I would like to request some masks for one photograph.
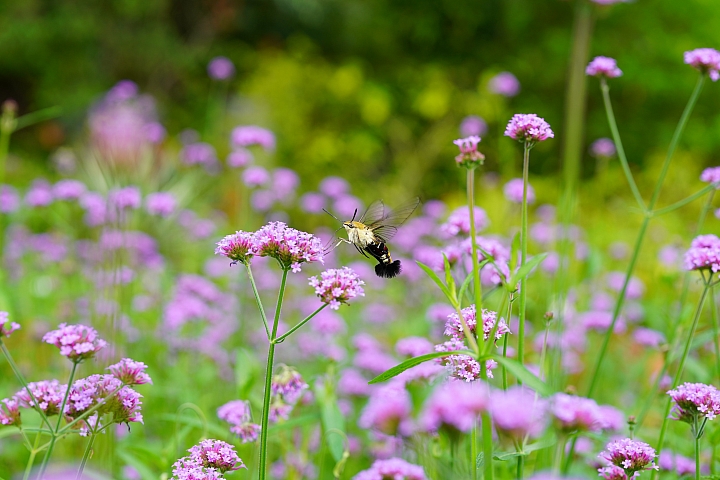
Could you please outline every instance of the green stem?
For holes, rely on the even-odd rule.
[[[524,265],[527,259],[528,231],[528,205],[527,201],[528,187],[529,163],[529,154],[531,146],[527,140],[524,144],[523,161],[523,196],[521,216],[521,231],[520,235],[521,245],[521,257],[520,268]],[[519,324],[518,329],[518,345],[517,360],[524,365],[525,335],[526,305],[527,290],[526,287],[526,277],[522,278],[520,284]]]
[[[706,280],[702,271],[700,271],[705,281],[705,285],[695,313],[690,331],[688,335],[678,367],[671,386],[672,389],[676,388],[679,383],[692,342],[707,295],[711,285],[712,272]],[[672,399],[668,396],[666,402],[662,425],[660,431],[656,448],[659,453],[663,448],[664,440],[668,424],[668,419],[671,409]],[[655,477],[654,470],[650,480],[654,480]]]
[[[718,320],[717,304],[715,300],[714,287],[715,286],[711,286],[710,294],[711,298],[711,309],[713,328],[713,340],[715,352],[716,372],[717,378],[720,382],[720,328]]]
[[[492,453],[493,449],[492,444],[492,427],[490,415],[486,410],[481,413],[481,422],[483,442],[484,472],[484,480],[493,480],[493,462]],[[481,361],[481,371],[485,373],[485,363]],[[475,460],[475,464],[477,464],[477,460]]]
[[[477,315],[479,319],[482,314],[482,287],[480,279],[480,274],[477,239],[477,234],[474,211],[474,201],[475,197],[474,190],[475,169],[467,169],[467,202],[469,211],[470,227],[470,234],[472,250],[473,279],[474,287],[474,293]],[[479,334],[479,340],[482,345],[485,340]]]
[[[617,126],[609,94],[609,88],[605,78],[601,76],[600,83],[601,89],[608,122],[620,162],[631,190],[639,207],[646,212],[646,205],[639,191],[628,163]]]
[[[272,330],[270,337],[266,370],[265,375],[265,386],[263,402],[259,464],[259,480],[265,480],[267,473],[267,446],[268,434],[269,414],[273,369],[273,364],[276,342],[276,338],[278,326],[286,285],[288,273],[288,269],[283,268],[283,273],[279,292],[276,307]]]
[[[30,456],[27,463],[25,471],[24,470],[23,480],[28,480],[34,463],[35,458],[37,454],[40,450],[38,450],[38,446],[40,439],[41,433],[37,431],[36,435],[34,445],[30,452]]]
[[[309,321],[317,314],[321,311],[328,306],[328,304],[324,304],[307,317],[292,328],[287,332],[275,340],[275,343],[281,343],[289,336],[300,328]]]
[[[250,263],[245,264],[247,270],[248,276],[250,280],[253,291],[255,298],[266,332],[267,337],[270,342],[271,336],[270,331],[265,310],[254,279],[251,268]]]
[[[78,362],[73,361],[72,367],[68,381],[66,391],[62,401],[58,416],[58,420],[52,434],[49,446],[43,458],[43,460],[39,469],[38,480],[42,479],[44,475],[51,456],[54,450],[54,448],[58,435],[63,417],[64,408],[66,404],[78,364]]]
[[[700,440],[700,436],[696,436],[695,439],[695,469],[696,467],[695,478],[696,480],[700,480],[701,476],[700,452],[700,445],[699,447]]]
[[[47,425],[50,430],[52,430],[52,425],[43,411],[39,407],[39,403],[29,388],[28,384],[14,361],[11,354],[0,338],[0,349],[3,353],[4,356],[11,367],[16,377],[20,382],[28,393],[33,403],[38,408],[34,409],[40,414],[43,421]]]
[[[113,391],[100,401],[81,415],[70,422],[57,432],[57,435],[61,437],[76,424],[82,420],[90,416],[101,407],[124,387],[124,384],[119,387]]]
[[[520,455],[517,459],[516,479],[521,480],[523,479],[524,463],[524,456]]]
[[[703,196],[709,192],[714,192],[717,188],[714,183],[707,186],[701,190],[692,195],[669,206],[664,208],[655,210],[649,213],[654,217],[661,216],[665,214],[669,213],[690,203]]]
[[[76,480],[81,480],[83,472],[91,453],[93,444],[95,439],[96,434],[91,434],[87,445],[85,450],[76,476]]]
[[[478,480],[477,457],[477,424],[476,420],[472,427],[471,436],[471,457],[472,461],[471,465],[472,471],[472,476],[473,480]]]

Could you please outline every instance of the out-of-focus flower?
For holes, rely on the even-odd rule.
[[[175,210],[177,206],[177,201],[174,195],[168,192],[155,192],[147,195],[145,199],[145,206],[146,210],[149,214],[164,217],[170,216]]]
[[[522,203],[523,197],[523,178],[516,178],[510,180],[504,185],[503,190],[506,199],[511,202],[516,203]],[[528,204],[533,204],[535,201],[535,193],[533,188],[528,182],[527,189],[527,198]]]
[[[520,92],[520,83],[516,77],[510,72],[502,72],[491,78],[488,84],[488,89],[490,92],[509,97],[514,97]]]
[[[272,379],[271,388],[272,395],[277,396],[281,396],[285,403],[293,404],[297,403],[309,386],[302,378],[299,372],[292,367],[282,366],[277,373],[273,375]]]
[[[21,328],[18,323],[9,321],[9,316],[8,312],[0,311],[0,337],[8,337],[15,331]]]
[[[235,67],[232,61],[226,57],[222,56],[219,56],[212,59],[207,66],[208,75],[213,79],[218,80],[226,80],[232,77],[235,73]]]
[[[0,425],[13,426],[21,427],[21,420],[18,400],[14,397],[7,399],[3,399],[0,403]]]
[[[142,196],[139,188],[135,186],[128,186],[128,187],[113,189],[108,194],[108,203],[118,210],[131,209],[136,209],[140,208],[142,200]]]
[[[255,126],[239,126],[234,128],[231,134],[231,142],[234,148],[244,148],[254,145],[258,145],[267,151],[273,151],[275,148],[275,136],[271,131],[261,127]]]
[[[456,162],[458,166],[464,166],[468,168],[474,168],[477,166],[482,165],[485,157],[482,153],[477,150],[477,146],[481,139],[479,136],[470,136],[465,138],[454,140],[453,143],[460,149],[460,154],[455,157]]]
[[[451,381],[438,387],[427,401],[420,418],[420,424],[424,430],[434,432],[443,429],[468,433],[477,422],[480,414],[487,409],[489,400],[487,388],[479,383],[469,384],[457,381]]]
[[[691,243],[691,248],[684,254],[684,265],[687,270],[701,270],[708,269],[714,272],[720,271],[720,238],[711,234],[697,236]]]
[[[12,186],[2,184],[4,185],[0,185],[0,213],[9,213],[13,212],[19,208],[20,202],[19,196],[16,189]]]
[[[318,213],[322,211],[326,204],[325,197],[318,193],[310,192],[301,196],[299,200],[301,208],[308,213]]]
[[[244,148],[238,148],[226,156],[226,163],[229,167],[236,168],[240,168],[244,167],[248,165],[252,162],[254,158],[251,152]]]
[[[190,455],[177,460],[173,465],[173,475],[172,480],[220,480],[225,472],[238,470],[246,467],[235,451],[233,446],[220,440],[206,439],[189,449]]]
[[[649,469],[659,469],[654,463],[654,458],[657,456],[654,449],[649,445],[641,441],[626,438],[609,442],[604,450],[597,456],[606,463],[608,467],[599,469],[598,472],[605,478],[622,478],[617,476],[617,468],[621,468],[629,479],[637,472]],[[604,476],[605,474],[613,476]]]
[[[540,436],[546,427],[548,419],[547,414],[547,401],[541,398],[534,392],[522,387],[512,387],[505,391],[499,390],[491,392],[489,402],[489,410],[495,426],[499,433],[515,440],[519,440],[530,437],[534,438]]]
[[[694,475],[696,471],[695,460],[667,450],[662,450],[658,458],[658,464],[660,469],[668,471],[675,471],[678,476],[690,475]]]
[[[302,263],[318,261],[323,263],[323,246],[320,239],[311,234],[291,228],[282,222],[271,222],[257,231],[254,236],[257,256],[268,256],[277,260],[284,269],[290,269],[294,272],[300,272]]]
[[[196,165],[211,166],[216,165],[218,161],[215,148],[211,145],[205,142],[197,142],[195,143],[186,144],[180,152],[180,157],[183,163],[187,165]]]
[[[602,430],[604,422],[603,413],[598,405],[594,400],[587,398],[574,396],[563,393],[557,393],[550,399],[550,411],[560,428],[564,431],[569,433],[574,432],[598,432]]]
[[[233,400],[219,407],[217,411],[218,418],[232,424],[230,431],[240,438],[241,443],[248,443],[256,441],[261,430],[261,426],[252,422],[249,402],[241,400]]]
[[[299,175],[293,170],[288,168],[276,168],[272,174],[272,187],[277,198],[282,199],[286,198],[293,193],[300,183]]]
[[[384,460],[376,460],[373,464],[370,469],[362,471],[354,476],[352,480],[384,480],[388,479],[397,480],[427,480],[424,470],[421,466],[411,464],[399,458],[391,458]]]
[[[358,296],[364,296],[364,291],[362,287],[365,283],[358,276],[353,270],[348,267],[344,267],[341,269],[329,269],[321,273],[320,278],[316,276],[310,277],[309,285],[315,288],[316,295],[333,310],[338,310],[340,305]]]
[[[86,359],[91,358],[100,350],[106,346],[107,342],[99,338],[96,330],[91,327],[83,325],[69,325],[62,322],[57,330],[50,331],[43,336],[43,342],[52,344],[59,348],[61,354],[76,363]]]
[[[692,425],[696,422],[698,418],[706,418],[712,421],[720,412],[720,391],[713,386],[700,383],[685,383],[666,393],[675,401],[671,412],[672,418]]]
[[[549,138],[554,138],[554,134],[549,125],[544,119],[539,117],[535,114],[515,114],[509,122],[506,128],[504,135],[521,142],[525,142],[531,145],[539,141],[543,141]]]
[[[242,173],[242,177],[243,181],[247,186],[254,187],[262,186],[268,184],[270,180],[270,175],[266,169],[262,167],[258,166],[253,166],[248,168]]]
[[[368,385],[368,380],[357,370],[348,367],[341,372],[337,387],[339,392],[344,395],[365,396],[369,394],[370,390],[370,385]]]
[[[142,362],[138,362],[128,358],[123,358],[121,361],[106,368],[116,378],[122,381],[124,384],[129,385],[152,384],[152,381],[148,374],[144,372],[148,366]]]
[[[24,201],[29,207],[43,207],[52,203],[54,199],[51,185],[46,180],[35,180],[30,187],[25,196]]]
[[[470,222],[469,209],[466,205],[458,208],[451,213],[447,221],[439,227],[442,231],[452,236],[461,235],[466,235],[470,233]],[[489,220],[485,211],[480,207],[475,206],[474,209],[475,224],[477,232],[481,231],[489,225]]]
[[[80,181],[71,179],[65,179],[57,182],[53,187],[53,194],[56,199],[61,200],[78,200],[87,190],[86,185]]]
[[[67,389],[67,385],[62,385],[56,380],[48,380],[50,381],[29,382],[27,388],[17,392],[14,397],[22,408],[36,408],[42,410],[46,416],[51,416],[59,413],[63,397]],[[33,401],[33,397],[37,400],[37,404]],[[28,391],[28,390],[32,393],[32,398]]]
[[[333,205],[333,208],[341,219],[345,218],[349,219],[357,213],[358,215],[362,213],[363,209],[363,202],[355,196],[347,194],[349,195],[343,195],[336,199]]]
[[[590,149],[590,154],[597,158],[609,158],[615,155],[616,149],[614,143],[611,139],[607,138],[600,138],[591,144]]]
[[[434,351],[433,344],[427,339],[423,337],[406,337],[401,339],[396,343],[395,348],[396,352],[400,355],[414,357],[430,353]]]
[[[478,136],[482,136],[486,133],[488,128],[486,122],[481,117],[474,115],[470,115],[463,119],[460,125],[460,133],[462,137]]]
[[[701,48],[684,52],[684,63],[689,64],[704,74],[708,74],[712,81],[717,81],[720,77],[720,52],[711,48]]]
[[[622,71],[617,66],[616,60],[612,58],[603,56],[597,56],[590,62],[586,68],[586,74],[590,76],[612,78],[618,77],[622,75]]]
[[[609,5],[617,3],[624,3],[630,1],[628,0],[590,0],[594,3],[601,5]]]
[[[350,186],[346,180],[340,177],[330,176],[323,179],[318,186],[319,191],[331,198],[338,199],[349,192]]]
[[[647,347],[656,348],[667,342],[663,334],[655,330],[650,329],[646,328],[637,328],[633,333],[633,337],[636,343]]]
[[[412,403],[409,394],[402,383],[398,382],[393,382],[382,386],[372,393],[368,402],[363,410],[359,419],[358,424],[361,428],[372,428],[389,435],[396,435],[401,429],[401,424],[408,419],[412,411]]]
[[[701,173],[700,180],[704,182],[716,184],[716,189],[720,189],[720,167],[711,167],[706,169]]]

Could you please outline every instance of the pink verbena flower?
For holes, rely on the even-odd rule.
[[[511,72],[501,72],[492,78],[491,78],[488,84],[488,91],[507,97],[514,97],[520,92],[520,83],[516,77]]]
[[[509,122],[506,128],[504,135],[521,142],[525,142],[531,145],[539,141],[543,141],[549,138],[553,138],[554,134],[549,125],[544,119],[539,117],[535,114],[515,114]]]
[[[466,354],[454,354],[439,358],[435,361],[446,367],[450,376],[469,383],[481,378],[481,364],[471,356]],[[467,351],[468,347],[460,339],[451,339],[451,340],[435,346],[435,351],[440,352],[451,352],[463,350]],[[492,371],[497,367],[497,362],[488,359],[485,363],[485,371],[487,378],[494,378]]]
[[[233,400],[219,407],[217,411],[218,418],[231,424],[230,431],[240,438],[241,443],[247,443],[256,441],[261,430],[261,426],[252,422],[249,402],[241,400]]]
[[[59,413],[63,397],[67,389],[67,385],[62,385],[56,380],[29,382],[27,389],[20,390],[13,396],[22,408],[35,408],[43,411],[48,417]],[[37,404],[33,401],[33,397],[37,400]],[[32,398],[28,391],[32,392]]]
[[[591,144],[590,149],[590,154],[595,157],[598,158],[604,157],[607,158],[614,156],[616,152],[616,149],[614,143],[611,139],[607,138],[600,138]]]
[[[514,203],[522,203],[523,199],[523,189],[524,187],[522,178],[516,178],[510,180],[504,185],[503,190],[504,195],[507,200]],[[535,192],[532,186],[528,182],[527,189],[527,198],[528,204],[533,204],[535,201]]]
[[[458,166],[463,166],[469,168],[474,168],[483,164],[485,157],[482,153],[477,150],[477,145],[481,140],[480,136],[473,135],[465,138],[454,140],[453,143],[460,149],[460,154],[455,157],[456,162]]]
[[[236,233],[226,236],[218,242],[215,251],[215,255],[223,255],[231,259],[233,264],[237,263],[248,264],[251,258],[256,252],[255,234],[249,232],[237,231]]]
[[[456,381],[451,381],[438,387],[428,400],[420,417],[420,424],[424,431],[434,432],[443,429],[453,432],[469,432],[477,422],[480,414],[488,408],[488,392],[484,385],[478,383],[472,384]]]
[[[44,342],[55,345],[59,348],[62,355],[74,362],[79,362],[86,359],[91,358],[100,350],[106,346],[107,342],[99,338],[95,329],[84,325],[68,325],[62,322],[57,330],[46,333],[43,337]]]
[[[603,467],[598,469],[599,476],[605,480],[629,480],[629,478],[626,474],[622,468],[613,465],[611,466]]]
[[[720,167],[711,167],[704,170],[700,176],[700,180],[704,182],[716,184],[716,189],[720,189]]]
[[[309,386],[303,379],[301,375],[294,368],[286,366],[282,366],[277,374],[273,374],[271,385],[271,393],[275,396],[281,397],[284,402],[289,404],[293,404],[297,403]]]
[[[470,209],[466,206],[458,208],[452,212],[445,223],[440,226],[440,230],[452,236],[461,235],[466,235],[470,233]],[[477,232],[481,231],[489,225],[489,220],[485,211],[480,207],[475,206],[473,210],[475,222]]]
[[[10,397],[12,398],[0,400],[0,425],[4,425],[9,426],[13,425],[19,427],[21,426],[21,420],[19,408],[20,405],[16,397]]]
[[[8,337],[15,331],[21,328],[18,323],[9,321],[9,316],[8,312],[0,311],[0,337]]]
[[[490,393],[489,410],[497,431],[501,434],[515,440],[519,440],[529,437],[539,437],[545,429],[548,420],[547,411],[547,401],[538,397],[536,393],[523,387],[515,386],[505,391],[499,390]]]
[[[132,422],[143,423],[143,417],[141,412],[142,396],[129,386],[123,385],[122,381],[110,374],[95,374],[85,378],[76,380],[70,389],[68,400],[64,413],[70,419],[78,418],[90,409],[99,404],[102,405],[84,422],[80,421],[81,434],[86,434],[100,426],[98,419],[105,418],[104,414],[112,414],[112,423],[128,423]]]
[[[609,442],[604,450],[597,456],[607,464],[606,469],[599,469],[598,472],[605,478],[623,478],[616,475],[620,474],[613,467],[621,468],[629,479],[637,472],[649,469],[658,469],[653,460],[657,456],[655,451],[651,446],[643,442],[627,438]],[[614,476],[604,476],[605,473]]]
[[[55,198],[59,200],[78,200],[87,190],[86,185],[80,181],[71,179],[65,179],[57,182],[53,187],[53,193]]]
[[[234,471],[244,467],[243,463],[235,451],[233,446],[221,440],[207,439],[192,447],[188,450],[193,458],[201,462],[203,466],[217,469],[223,473],[229,471]]]
[[[720,412],[720,391],[713,386],[700,383],[685,383],[666,393],[674,400],[673,408],[671,414],[674,419],[692,424],[699,418],[706,418],[712,421]]]
[[[142,362],[138,362],[128,358],[123,358],[121,361],[106,368],[116,378],[120,380],[127,385],[153,384],[151,378],[144,372],[147,367],[147,365]]]
[[[586,74],[590,76],[612,78],[616,78],[622,75],[622,71],[617,66],[616,60],[612,58],[603,56],[597,56],[590,62],[586,68]]]
[[[358,296],[364,296],[364,291],[362,286],[366,283],[359,279],[358,275],[348,267],[344,267],[341,269],[329,269],[321,273],[320,278],[314,276],[309,278],[309,285],[315,288],[316,295],[333,310],[338,310],[340,305]]]
[[[460,133],[463,137],[478,136],[484,135],[487,132],[488,128],[487,124],[484,119],[476,115],[470,115],[463,119],[460,125]]]
[[[713,272],[720,272],[720,239],[716,235],[709,234],[697,236],[691,243],[691,246],[684,255],[684,265],[687,270],[698,270],[709,269]]]
[[[462,323],[457,313],[451,313],[447,318],[445,326],[444,334],[458,340],[462,341],[465,337]],[[497,313],[483,308],[482,315],[483,329],[483,339],[488,340],[497,321]],[[476,308],[474,304],[460,311],[471,333],[477,336],[477,327]],[[504,320],[500,318],[495,335],[495,340],[500,339],[505,333],[511,333]]]
[[[142,196],[139,188],[135,186],[129,186],[127,187],[114,189],[108,192],[108,203],[118,210],[131,209],[140,209]]]
[[[226,80],[232,77],[235,73],[235,67],[232,61],[226,57],[222,56],[219,56],[212,59],[207,66],[207,70],[209,77],[215,80]]]
[[[301,263],[317,261],[323,264],[323,246],[321,240],[314,235],[291,228],[282,222],[271,222],[257,231],[254,235],[256,252],[258,256],[268,256],[277,260],[283,269],[291,269],[295,273],[301,271]]]
[[[208,143],[204,142],[193,142],[185,145],[179,155],[183,163],[187,165],[193,165],[214,166],[218,161],[216,151],[214,147]]]
[[[403,383],[396,381],[380,387],[372,393],[358,420],[358,425],[362,428],[366,429],[371,428],[388,435],[395,435],[402,432],[404,425],[409,418],[412,412],[412,404],[410,396]]]
[[[275,149],[275,136],[271,131],[261,127],[255,126],[238,126],[231,132],[231,142],[234,147],[238,148],[242,148],[254,145],[259,145],[267,151],[271,151]]]
[[[353,480],[384,480],[388,479],[395,480],[427,480],[423,467],[409,463],[399,458],[391,458],[384,460],[376,460],[372,465],[370,469],[362,471],[353,477]]]
[[[603,421],[602,416],[602,412],[596,402],[592,399],[574,396],[563,393],[557,393],[551,399],[550,412],[561,429],[566,432],[598,432],[602,430]]]
[[[717,81],[720,77],[720,52],[711,48],[700,48],[684,52],[684,63],[688,64],[699,70],[701,72],[708,75],[712,81]]]
[[[177,206],[177,201],[174,195],[168,192],[156,192],[147,195],[145,199],[145,209],[149,214],[164,217],[170,216],[175,210]]]

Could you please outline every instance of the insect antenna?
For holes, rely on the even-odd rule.
[[[358,210],[359,209],[355,209],[353,216],[351,220],[351,222],[355,220]]]
[[[337,217],[324,208],[322,210],[333,218],[340,222],[342,221],[337,218]]]

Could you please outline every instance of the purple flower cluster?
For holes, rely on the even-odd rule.
[[[210,78],[217,80],[226,80],[232,77],[235,73],[235,67],[231,60],[223,56],[219,56],[212,59],[207,66],[207,71]]]
[[[479,383],[469,384],[457,381],[451,381],[438,387],[433,393],[427,402],[421,416],[420,423],[424,431],[435,432],[441,429],[468,433],[478,420],[480,414],[488,409],[488,392],[485,386]]]
[[[213,480],[220,479],[224,473],[246,467],[235,451],[233,446],[220,440],[206,439],[188,450],[190,455],[177,460],[173,465],[173,476],[171,480]]]
[[[503,190],[504,195],[507,200],[514,203],[522,203],[523,199],[523,182],[522,178],[516,178],[510,180],[504,185]],[[535,192],[532,186],[528,183],[527,190],[527,198],[528,204],[533,204],[535,201]]]
[[[692,66],[700,71],[700,72],[708,74],[712,81],[717,81],[720,77],[720,52],[711,48],[701,48],[684,52],[684,63]]]
[[[9,321],[9,316],[8,312],[0,311],[0,337],[8,337],[15,331],[21,328],[18,323]]]
[[[487,131],[488,127],[484,119],[478,116],[474,115],[470,115],[463,119],[460,125],[460,133],[463,137],[478,136],[484,135]]]
[[[99,338],[96,330],[91,327],[83,325],[68,325],[62,322],[57,330],[50,331],[43,336],[43,341],[56,346],[60,349],[61,354],[76,363],[86,359],[91,358],[100,350],[106,346],[107,342]]]
[[[371,428],[388,435],[395,435],[399,433],[409,433],[407,424],[412,411],[412,404],[410,396],[401,381],[394,381],[375,390],[370,397],[359,418],[358,425],[366,429]]]
[[[314,276],[309,278],[309,285],[315,288],[316,295],[333,310],[338,310],[340,305],[358,296],[364,296],[364,291],[362,285],[365,284],[351,268],[347,267],[340,269],[329,269],[321,273],[320,278]]]
[[[124,384],[129,385],[152,384],[152,380],[145,372],[147,365],[142,362],[138,362],[128,358],[124,358],[116,364],[107,367],[113,376],[123,382]]]
[[[217,411],[218,418],[231,424],[230,431],[240,438],[241,443],[248,443],[256,441],[261,430],[261,426],[252,422],[252,421],[249,401],[237,400],[233,400],[219,407]]]
[[[489,401],[489,411],[497,432],[516,441],[531,437],[535,438],[541,435],[547,424],[548,419],[547,414],[548,403],[534,392],[528,389],[516,386],[505,391],[497,390],[491,393]]]
[[[147,195],[145,199],[145,210],[151,215],[166,217],[170,216],[175,210],[177,206],[177,201],[174,195],[168,192],[155,192]]]
[[[720,167],[711,167],[706,169],[701,173],[700,180],[704,182],[716,184],[716,188],[720,190]]]
[[[52,416],[60,413],[60,407],[68,385],[62,385],[56,380],[33,382],[28,384],[28,388],[18,391],[13,398],[18,402],[19,406],[26,408],[36,408],[43,411],[46,416]],[[33,401],[33,397],[37,400],[37,404]],[[32,393],[32,398],[28,391],[28,390]]]
[[[392,458],[384,460],[376,460],[370,468],[360,472],[352,478],[355,480],[384,480],[388,479],[397,480],[427,480],[424,470],[421,466],[411,464],[399,458]]]
[[[616,149],[614,143],[611,139],[607,138],[601,138],[593,142],[590,147],[590,151],[591,155],[597,158],[609,158],[615,155]]]
[[[250,232],[238,231],[236,233],[226,236],[216,244],[215,254],[220,255],[224,255],[236,263],[248,264],[255,251],[254,234]]]
[[[9,426],[13,425],[19,427],[21,426],[21,420],[19,408],[19,403],[16,397],[13,397],[8,399],[3,399],[0,403],[0,425],[4,425]]]
[[[206,167],[214,167],[218,162],[216,151],[213,146],[205,142],[196,142],[194,143],[190,143],[184,146],[180,153],[180,157],[183,163],[187,165],[202,165]]]
[[[667,392],[674,402],[673,408],[671,414],[674,419],[692,424],[699,418],[705,418],[712,421],[718,415],[720,415],[720,391],[713,386],[700,383],[685,383]]]
[[[477,150],[477,145],[481,140],[480,136],[472,135],[465,138],[454,140],[453,143],[460,149],[460,154],[455,157],[456,162],[458,166],[463,166],[467,168],[474,168],[483,164],[485,157],[482,153]]]
[[[657,456],[655,450],[651,446],[643,442],[626,438],[609,442],[604,450],[597,456],[606,463],[606,467],[598,469],[600,476],[606,479],[627,478],[633,477],[637,471],[638,472],[649,469],[659,469],[654,463],[654,458]],[[626,477],[617,476],[624,472]]]
[[[562,430],[569,433],[576,432],[593,432],[597,433],[603,430],[614,430],[617,425],[616,419],[619,415],[622,424],[622,413],[611,407],[601,407],[594,400],[587,398],[569,395],[564,393],[557,393],[551,398],[550,405],[550,411],[558,426]]]
[[[445,223],[440,226],[440,230],[451,236],[462,235],[466,235],[470,233],[470,212],[468,206],[464,206],[458,208],[452,212]],[[478,232],[486,228],[489,224],[489,220],[485,211],[480,207],[474,206],[474,215],[476,230]]]
[[[239,148],[243,148],[255,145],[259,145],[267,151],[271,151],[275,149],[275,136],[271,131],[257,126],[238,126],[231,132],[231,140],[233,147]]]
[[[504,135],[518,141],[532,145],[539,141],[543,141],[549,138],[553,138],[554,134],[549,124],[544,119],[539,117],[535,114],[515,114],[508,123]]]
[[[616,60],[612,58],[603,56],[597,56],[590,62],[586,68],[586,74],[590,76],[612,78],[616,78],[622,75],[622,71],[617,66]]]
[[[483,339],[488,340],[497,322],[497,328],[495,334],[495,340],[501,339],[503,335],[511,332],[503,319],[497,320],[497,313],[483,308],[482,313],[482,323]],[[458,341],[463,341],[465,337],[461,320],[457,313],[451,313],[447,318],[444,334]],[[477,336],[477,318],[475,305],[470,306],[461,310],[462,315],[471,333]]]
[[[62,200],[78,200],[87,190],[86,185],[80,181],[71,179],[65,179],[57,182],[53,187],[53,193],[55,199]]]
[[[501,72],[489,80],[488,87],[488,91],[507,97],[514,97],[520,92],[520,83],[516,77],[510,72]]]
[[[691,243],[691,247],[686,252],[684,256],[684,265],[687,270],[700,270],[709,269],[713,272],[720,272],[720,238],[711,234],[697,236]]]
[[[675,470],[678,476],[690,475],[694,475],[696,471],[695,460],[667,450],[662,450],[658,458],[658,464],[660,469],[668,471]],[[707,472],[700,472],[704,474]]]
[[[273,375],[271,385],[271,401],[269,414],[271,422],[276,422],[282,419],[287,420],[293,409],[309,386],[302,378],[300,374],[294,368],[282,365],[279,372]]]
[[[456,355],[449,355],[436,360],[441,364],[445,366],[452,377],[468,382],[473,382],[481,377],[481,364],[469,355],[461,354]],[[466,345],[460,340],[453,339],[435,346],[435,351],[440,352],[450,352],[468,349]],[[488,360],[485,362],[486,376],[494,379],[492,369],[496,368],[497,364],[494,360]]]

